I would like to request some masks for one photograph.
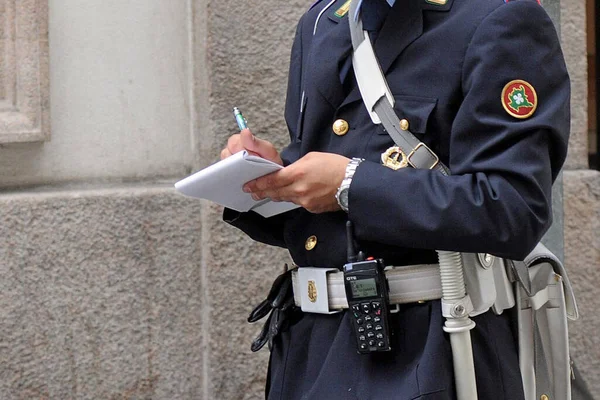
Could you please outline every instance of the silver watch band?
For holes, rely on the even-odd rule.
[[[355,173],[358,166],[364,159],[358,158],[352,158],[346,167],[344,180],[343,181],[341,186],[344,186],[344,182],[347,182],[348,186],[349,186]]]
[[[346,167],[345,176],[340,186],[337,191],[336,196],[335,196],[340,206],[344,211],[348,212],[348,201],[347,196],[349,188],[356,170],[359,165],[365,159],[359,158],[352,158]]]

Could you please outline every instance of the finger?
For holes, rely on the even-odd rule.
[[[266,159],[280,163],[279,154],[275,148],[269,141],[261,139],[252,134],[252,133],[249,129],[245,129],[240,132],[240,136],[241,142],[244,148],[249,151],[258,155]]]
[[[270,174],[263,177],[261,177],[246,183],[243,187],[243,191],[249,193],[254,193],[266,190],[272,184],[272,180],[270,176],[274,174]]]
[[[241,145],[247,150],[252,151],[256,151],[257,146],[256,142],[256,138],[249,129],[246,128],[239,133],[240,137]]]
[[[235,134],[231,136],[230,136],[227,143],[227,150],[231,153],[229,154],[234,154],[240,151],[244,150],[241,139],[241,135],[239,134]]]
[[[273,201],[278,202],[285,201],[289,201],[293,202],[293,199],[285,196],[281,194],[281,190],[269,190],[265,191],[252,192],[252,197],[255,201],[259,201],[267,198]]]
[[[287,175],[283,173],[285,168],[278,171],[264,176],[248,182],[243,186],[243,190],[248,193],[252,193],[277,190],[284,187],[289,186],[290,180]]]
[[[221,151],[220,158],[222,160],[226,158],[231,156],[233,154],[226,148],[225,148]]]
[[[301,180],[301,176],[299,176],[299,170],[296,165],[291,165],[273,173],[257,179],[254,182],[254,186],[255,190],[271,190],[287,188],[291,188],[295,183],[299,183]]]
[[[259,178],[253,181],[253,191],[259,191],[274,190],[278,188],[280,184],[277,178],[278,174],[276,173],[272,173],[265,176]]]
[[[276,201],[287,201],[299,204],[300,199],[296,192],[296,188],[292,185],[283,185],[285,186],[274,187],[270,187],[264,190],[257,190],[251,193],[256,200],[262,200],[266,198]]]

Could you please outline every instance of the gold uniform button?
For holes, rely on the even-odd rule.
[[[545,395],[543,395],[539,398],[542,400],[549,400],[549,397],[548,396],[544,394]]]
[[[407,131],[409,129],[410,125],[408,120],[407,119],[403,119],[401,120],[400,121],[400,128],[405,131]]]
[[[308,238],[305,243],[305,248],[307,251],[311,251],[312,250],[316,247],[317,243],[317,237],[313,235]]]
[[[348,122],[342,119],[337,119],[334,123],[332,128],[334,133],[339,136],[343,136],[348,133],[349,129],[349,125]]]

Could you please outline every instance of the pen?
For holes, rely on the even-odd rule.
[[[245,129],[248,127],[246,119],[244,117],[238,107],[234,107],[233,110],[234,116],[238,125],[240,131]]]

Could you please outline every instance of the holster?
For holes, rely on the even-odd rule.
[[[552,399],[571,400],[571,363],[569,351],[568,319],[576,320],[579,316],[572,286],[563,263],[540,242],[524,261],[514,261],[481,254],[461,253],[467,290],[473,307],[472,316],[485,312],[491,308],[497,315],[516,306],[519,347],[519,360],[526,400],[541,399],[543,394]]]
[[[525,393],[525,400],[541,399],[543,394],[552,399],[571,400],[571,367],[568,338],[568,319],[575,320],[579,317],[573,290],[563,263],[540,242],[524,261],[516,261],[479,254],[461,253],[467,290],[473,305],[472,316],[485,312],[491,308],[497,315],[516,306],[520,366]]]
[[[538,245],[523,262],[510,262],[514,271],[521,271],[520,275],[515,272],[516,279],[515,290],[517,305],[520,367],[523,379],[526,400],[540,398],[545,395],[552,399],[571,400],[571,378],[572,374],[568,338],[568,319],[576,320],[579,316],[573,290],[566,271],[561,261],[542,244]],[[525,268],[527,272],[526,277],[522,272]]]

